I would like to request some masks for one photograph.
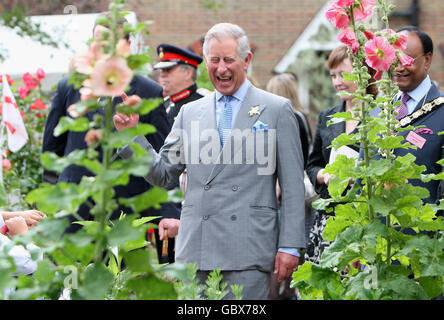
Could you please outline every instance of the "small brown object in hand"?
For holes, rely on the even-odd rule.
[[[162,256],[167,256],[168,254],[168,230],[165,230],[165,232],[163,242],[162,252]]]

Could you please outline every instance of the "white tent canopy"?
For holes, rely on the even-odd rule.
[[[0,63],[0,74],[6,73],[11,75],[14,78],[20,78],[23,73],[28,72],[34,73],[38,68],[42,68],[47,74],[48,78],[44,83],[45,87],[51,86],[59,80],[63,75],[68,73],[68,69],[69,63],[75,52],[78,52],[87,50],[87,42],[92,36],[92,30],[96,19],[99,14],[96,13],[92,14],[77,14],[34,16],[30,17],[33,22],[41,24],[41,29],[50,35],[54,41],[67,44],[69,48],[62,45],[58,48],[40,44],[38,41],[34,41],[28,37],[23,38],[17,35],[15,31],[0,25],[0,43],[2,48],[5,52],[6,59]],[[141,43],[139,36],[137,39],[132,39],[132,52],[139,52]],[[125,18],[132,24],[137,24],[137,19],[135,13],[130,13]]]

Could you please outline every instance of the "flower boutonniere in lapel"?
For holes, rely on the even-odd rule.
[[[260,114],[259,107],[260,106],[253,106],[255,107],[251,107],[248,113],[250,117],[252,117],[256,115],[259,115]]]

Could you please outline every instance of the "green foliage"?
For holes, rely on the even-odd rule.
[[[30,207],[24,200],[25,195],[38,187],[42,180],[43,169],[39,160],[42,148],[42,141],[44,126],[46,119],[50,102],[49,98],[49,93],[42,90],[41,80],[37,81],[38,85],[34,88],[28,88],[28,94],[20,94],[19,88],[27,88],[25,81],[15,81],[10,84],[16,103],[22,115],[23,121],[27,131],[29,139],[27,143],[18,151],[14,153],[8,152],[6,157],[3,155],[11,164],[11,169],[5,172],[3,178],[7,183],[0,187],[0,200],[4,189],[6,202],[1,206],[3,210],[22,210]],[[0,148],[3,152],[8,149],[5,138],[4,144]],[[30,75],[35,79],[37,75]],[[6,137],[6,131],[3,136]]]
[[[33,150],[32,160],[36,162],[36,169],[41,177],[41,165],[60,174],[67,166],[75,164],[89,169],[95,176],[83,177],[79,184],[63,182],[53,185],[42,183],[35,177],[36,184],[25,193],[27,204],[46,213],[47,217],[24,235],[13,237],[11,244],[0,253],[0,298],[23,299],[73,299],[77,300],[156,299],[221,299],[226,293],[226,284],[221,282],[220,271],[212,272],[206,285],[199,285],[195,280],[195,266],[177,264],[169,265],[157,265],[157,257],[146,238],[147,229],[152,226],[151,221],[159,217],[140,217],[138,212],[150,207],[159,208],[161,204],[168,202],[180,202],[182,198],[181,190],[166,190],[155,187],[144,193],[131,198],[115,199],[114,187],[128,184],[130,175],[145,176],[148,171],[148,162],[152,160],[141,147],[131,141],[135,136],[155,133],[153,125],[142,124],[116,132],[112,123],[113,109],[111,97],[105,97],[99,101],[95,99],[78,102],[75,106],[78,113],[103,108],[103,116],[96,116],[92,122],[81,117],[76,118],[64,117],[55,129],[55,135],[60,135],[68,131],[81,132],[88,130],[100,130],[102,137],[85,150],[77,150],[64,157],[60,157],[53,153],[43,153],[39,160],[41,144]],[[16,244],[26,244],[32,242],[40,248],[38,252],[31,252],[32,259],[39,262],[33,277],[20,275],[17,279],[12,276],[16,269],[13,260],[7,255],[5,250]],[[118,105],[116,111],[127,114],[133,113],[146,114],[159,105],[159,99],[143,100],[135,106]],[[118,34],[115,22],[123,12],[125,0],[113,0],[110,5],[111,21],[99,20],[100,23],[109,23],[114,35]],[[6,174],[8,194],[13,180],[12,173],[22,177],[18,180],[21,184],[31,169],[29,162],[24,163],[23,171],[15,171],[18,165],[14,165]],[[145,55],[128,56],[126,62],[132,69],[140,69],[149,60]],[[134,156],[128,159],[120,159],[113,151],[128,144],[133,148]],[[111,216],[119,203],[129,207],[136,213],[129,215],[123,212],[118,220],[112,221]],[[86,221],[76,214],[81,204],[87,204],[94,219]],[[72,235],[64,232],[70,223],[68,218],[71,214],[76,219],[73,223],[81,225],[82,229]],[[80,87],[89,76],[74,71],[70,81]],[[111,37],[105,46],[111,55],[115,54],[116,39]],[[140,24],[134,28],[126,25],[125,30],[131,33],[141,31],[148,24]],[[242,287],[231,286],[236,298],[241,298]],[[4,297],[4,289],[16,286],[15,290],[8,297]],[[15,161],[23,161],[23,154],[21,150],[16,157],[7,156]],[[20,106],[32,103],[33,95],[20,102]],[[44,117],[39,117],[38,130],[42,131]],[[99,158],[98,146],[104,155]]]
[[[357,134],[341,135],[334,140],[331,147],[336,149],[345,145],[360,146],[363,157],[357,161],[339,155],[333,163],[326,166],[327,172],[332,175],[328,187],[331,199],[320,199],[313,204],[318,210],[334,204],[334,216],[328,219],[323,235],[324,239],[333,243],[323,251],[319,265],[304,263],[293,275],[292,286],[298,289],[303,299],[431,299],[443,293],[444,263],[443,217],[437,215],[438,210],[442,210],[442,200],[440,205],[424,204],[423,199],[430,197],[427,189],[415,186],[407,182],[418,178],[427,182],[433,179],[442,180],[442,175],[423,175],[425,167],[415,164],[415,158],[412,154],[396,157],[393,149],[414,147],[395,134],[401,130],[394,115],[395,107],[400,104],[391,101],[398,89],[390,80],[397,62],[386,72],[378,83],[381,96],[376,98],[363,94],[368,85],[369,76],[363,63],[365,56],[363,49],[365,40],[362,26],[353,26],[361,45],[358,53],[350,56],[353,61],[354,71],[344,77],[348,80],[352,80],[360,87],[353,96],[360,102],[354,113],[335,114],[329,122],[336,123],[353,119],[360,120]],[[378,0],[378,5],[386,17],[389,11],[385,0]],[[369,113],[377,105],[381,110],[381,118],[371,117]],[[411,130],[416,128],[410,127],[402,130]],[[355,267],[358,261],[361,267]]]

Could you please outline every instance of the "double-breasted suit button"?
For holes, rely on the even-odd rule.
[[[208,215],[204,215],[203,218],[203,220],[208,220],[209,218],[209,216]]]
[[[204,188],[204,190],[208,191],[211,187],[209,185],[205,185]]]
[[[232,221],[236,221],[237,220],[237,216],[236,215],[232,215],[231,218]]]
[[[239,189],[239,187],[235,185],[235,186],[232,187],[232,191],[238,191]]]

